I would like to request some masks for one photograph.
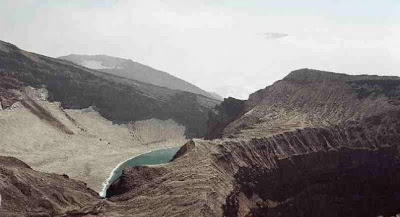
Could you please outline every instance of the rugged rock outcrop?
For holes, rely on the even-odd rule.
[[[0,192],[1,198],[0,211],[0,215],[5,217],[12,216],[18,217],[23,216],[58,216],[73,212],[78,209],[82,210],[89,206],[86,213],[96,214],[97,210],[91,207],[100,207],[102,202],[96,192],[87,188],[85,183],[70,179],[65,175],[60,175],[41,173],[33,170],[23,162],[11,157],[0,157]]]
[[[5,73],[0,73],[0,109],[4,109],[8,108],[18,101],[18,96],[17,96],[11,91],[21,89],[23,86],[22,82],[18,81],[13,74]]]
[[[248,138],[259,137],[263,137],[306,127],[324,127],[333,125],[352,120],[357,121],[364,118],[385,113],[389,111],[398,109],[400,97],[400,77],[376,76],[370,76],[366,75],[354,76],[343,74],[306,69],[301,69],[293,72],[283,79],[264,89],[251,94],[242,111],[242,115],[231,123],[224,129],[222,137]]]
[[[265,165],[254,165],[250,167],[241,167],[235,175],[235,189],[227,199],[224,208],[224,215],[229,216],[380,216],[393,216],[400,211],[400,160],[399,156],[400,144],[400,112],[394,112],[379,116],[370,117],[360,122],[350,122],[337,126],[328,128],[304,129],[277,135],[267,139],[255,139],[255,149],[264,149],[262,158],[273,160],[269,162],[264,160]]]
[[[292,73],[284,79],[263,90],[254,93],[244,105],[234,109],[234,119],[223,130],[220,139],[208,140],[194,139],[183,146],[170,163],[163,165],[130,168],[111,186],[110,196],[100,209],[97,200],[84,209],[75,210],[75,214],[85,214],[85,210],[99,210],[97,216],[278,216],[392,216],[400,212],[400,82],[398,77],[353,76],[304,69]]]
[[[400,212],[399,202],[400,166],[399,156],[400,126],[400,112],[392,113],[368,118],[361,122],[349,122],[327,128],[307,128],[284,133],[264,138],[250,139],[229,139],[209,141],[193,140],[192,147],[169,164],[162,167],[171,171],[148,181],[145,186],[135,187],[123,194],[111,197],[110,200],[119,203],[136,204],[124,211],[131,213],[130,209],[152,216],[162,215],[173,216],[336,216],[390,216]],[[135,170],[129,170],[122,176],[135,176]],[[115,213],[115,208],[110,208],[110,214]]]
[[[244,108],[245,102],[244,100],[240,100],[230,97],[225,99],[221,104],[216,106],[214,109],[209,112],[208,129],[207,135],[205,139],[213,139],[220,138],[225,127],[237,118],[242,113]]]
[[[152,180],[165,174],[169,171],[165,168],[162,168],[142,166],[137,166],[129,168],[124,170],[122,176],[116,181],[107,189],[106,196],[108,198],[116,195],[120,195],[130,191],[135,190],[142,186],[146,186]]]
[[[234,216],[390,216],[400,212],[399,183],[400,168],[399,155],[400,136],[399,77],[353,76],[305,69],[293,72],[283,80],[252,95],[241,111],[234,112],[240,115],[225,128],[222,140],[205,141],[195,140],[184,146],[171,163],[162,167],[171,169],[171,172],[150,181],[148,186],[158,186],[153,188],[136,188],[111,198],[112,201],[136,201],[145,199],[147,205],[137,206],[138,210],[146,210],[148,205],[153,208],[147,214],[155,216],[163,212],[169,215]],[[184,206],[177,202],[178,195],[186,195],[183,200],[190,202]],[[162,201],[156,196],[148,197],[148,195],[162,195]],[[136,191],[137,198],[131,191]]]

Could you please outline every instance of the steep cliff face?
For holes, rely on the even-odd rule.
[[[284,160],[278,162],[278,167],[277,171],[259,168],[255,169],[242,168],[235,176],[237,184],[234,191],[227,199],[224,211],[225,216],[330,216],[394,216],[400,212],[399,205],[399,188],[400,174],[398,164],[398,155],[393,154],[397,148],[384,148],[376,151],[362,150],[340,149],[336,152],[324,152],[291,158],[289,162]]]
[[[260,154],[264,155],[263,159],[273,159],[264,165],[256,165],[249,167],[241,167],[235,175],[234,189],[226,201],[223,212],[227,216],[381,216],[393,216],[400,211],[400,187],[400,163],[399,159],[400,137],[400,112],[394,112],[379,116],[370,117],[360,122],[350,122],[329,128],[305,129],[274,136],[268,139],[255,140],[255,149],[265,149]]]
[[[213,139],[220,138],[225,127],[233,121],[242,114],[244,108],[245,102],[244,100],[240,100],[230,97],[225,99],[220,105],[215,106],[215,108],[209,112],[208,129],[207,135],[205,139]]]
[[[365,76],[367,75],[355,76],[306,69],[291,72],[288,76],[272,85],[251,95],[245,105],[242,116],[234,121],[225,128],[223,132],[223,137],[263,137],[296,129],[301,129],[307,127],[324,127],[337,124],[345,121],[358,120],[371,116],[382,114],[389,111],[398,109],[400,90],[400,77],[395,77]]]

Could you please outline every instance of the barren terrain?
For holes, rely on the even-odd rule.
[[[228,99],[210,111],[208,138],[213,140],[193,139],[185,143],[168,164],[126,168],[118,179],[111,184],[107,192],[108,198],[102,198],[82,182],[58,174],[69,173],[73,177],[86,182],[97,191],[113,167],[123,160],[152,149],[182,145],[189,130],[170,120],[143,120],[117,125],[101,117],[94,106],[85,109],[63,109],[58,102],[47,102],[47,91],[43,88],[23,87],[19,81],[5,74],[0,91],[2,108],[0,112],[1,154],[20,158],[36,169],[53,173],[44,173],[33,170],[26,164],[12,157],[0,157],[0,193],[6,202],[0,207],[0,214],[7,216],[153,216],[224,216],[243,217],[247,216],[332,217],[340,216],[359,217],[394,216],[400,212],[400,77],[356,76],[306,69],[302,69],[290,73],[287,77],[251,95],[248,101]],[[174,105],[166,115],[191,114],[183,117],[187,127],[192,126],[191,132],[204,132],[204,125],[191,122],[195,120],[204,121],[205,108],[210,108],[213,102],[206,98],[184,93],[167,92],[165,97],[159,87],[149,93],[142,90],[136,99],[141,102],[143,96],[156,100],[144,107],[136,107],[134,99],[127,104],[121,99],[103,104],[103,113],[129,118],[138,115],[132,110],[125,110],[135,107],[148,114],[146,109],[162,110],[162,106]],[[107,84],[112,94],[104,93],[103,98],[96,98],[96,92],[76,80],[69,84],[69,94],[58,86],[52,90],[69,108],[68,103],[102,102],[125,92],[111,85],[102,76],[98,83],[92,83],[96,88],[101,84]],[[3,54],[11,67],[15,59],[8,57],[6,48]],[[135,81],[123,81],[111,76],[111,80],[129,84]],[[49,81],[55,78],[47,69],[35,73],[49,72]],[[32,78],[29,72],[20,77],[26,80]],[[88,94],[82,89],[91,92],[86,99],[78,96]],[[140,91],[140,86],[128,86]],[[69,71],[73,75],[78,68]],[[90,72],[91,77],[98,72]],[[71,87],[85,88],[77,90]],[[169,100],[166,105],[163,100]]]
[[[153,119],[134,122],[130,124],[115,124],[103,118],[92,108],[79,110],[75,109],[69,109],[63,110],[57,102],[50,103],[45,99],[46,89],[38,90],[31,88],[26,88],[22,91],[15,91],[15,94],[20,96],[20,101],[15,103],[11,108],[0,111],[0,139],[1,143],[0,150],[0,155],[17,157],[39,171],[61,174],[66,174],[73,178],[87,182],[89,187],[99,192],[102,188],[102,184],[108,177],[113,168],[121,162],[134,156],[158,149],[180,146],[186,142],[184,134],[186,128],[169,119],[164,121]]]

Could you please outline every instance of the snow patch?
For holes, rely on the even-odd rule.
[[[123,67],[113,66],[114,67],[105,66],[103,62],[102,61],[92,60],[85,60],[80,64],[83,66],[87,68],[98,70],[96,69],[123,69]]]

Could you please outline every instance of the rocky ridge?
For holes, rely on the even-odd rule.
[[[354,76],[304,69],[292,73],[282,80],[253,94],[247,101],[232,112],[222,109],[214,117],[214,124],[219,125],[218,120],[222,120],[221,126],[228,124],[222,131],[219,139],[209,140],[201,140],[195,139],[185,144],[170,163],[163,165],[128,168],[119,179],[111,185],[107,193],[109,197],[95,213],[99,216],[296,216],[392,216],[400,212],[400,146],[400,79],[396,77]],[[73,211],[82,215],[88,214],[85,210],[92,210],[98,207],[98,201],[93,204]]]
[[[292,73],[284,79],[265,89],[253,94],[240,111],[234,113],[239,116],[224,129],[222,139],[210,141],[195,140],[185,145],[170,164],[161,167],[172,171],[148,181],[146,186],[132,188],[121,195],[110,197],[112,201],[129,201],[134,204],[140,204],[136,209],[145,211],[150,207],[154,207],[146,213],[154,216],[163,213],[173,216],[300,216],[390,216],[400,212],[399,199],[399,161],[400,121],[399,98],[400,79],[396,77],[354,76],[304,69]],[[134,176],[136,170],[128,170],[122,179]],[[185,205],[177,202],[180,195],[184,195]],[[146,195],[145,203],[136,201]],[[115,182],[113,188],[118,189],[119,182]],[[161,195],[162,200],[154,195]]]
[[[297,129],[308,127],[325,127],[338,124],[347,121],[357,121],[367,117],[382,114],[388,111],[397,110],[400,102],[400,77],[370,76],[366,75],[354,76],[343,74],[306,69],[302,69],[293,72],[283,79],[264,89],[252,94],[246,102],[244,108],[241,112],[241,116],[230,123],[223,131],[222,137],[263,137]]]

